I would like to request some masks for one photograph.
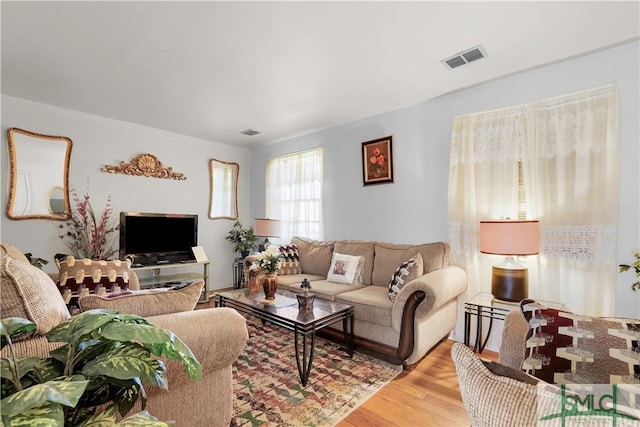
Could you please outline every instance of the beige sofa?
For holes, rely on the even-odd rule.
[[[202,365],[203,373],[202,381],[190,380],[178,362],[167,360],[169,391],[147,387],[148,398],[147,409],[160,420],[175,420],[177,426],[192,427],[229,426],[233,411],[232,365],[244,348],[248,336],[245,319],[234,310],[225,308],[214,308],[147,317],[155,326],[172,331],[188,345]],[[39,335],[29,339],[15,343],[18,356],[46,357],[51,349],[58,347],[60,343],[49,343],[43,334],[70,316],[58,289],[49,276],[29,264],[23,254],[10,245],[2,244],[1,271],[2,317],[19,317],[28,318],[38,325]],[[1,354],[2,358],[8,356],[8,347],[4,347]]]
[[[300,284],[305,278],[311,282],[311,291],[318,298],[353,305],[355,314],[354,329],[356,346],[363,347],[379,357],[394,363],[401,363],[406,368],[413,366],[434,346],[449,334],[456,322],[457,298],[467,287],[466,271],[449,263],[450,246],[443,242],[417,245],[405,245],[371,241],[338,240],[334,241],[315,241],[295,236],[291,241],[297,248],[302,273],[278,275],[278,287],[300,293]],[[347,255],[364,256],[362,284],[346,284],[327,281],[327,275],[334,252]],[[416,278],[404,284],[394,301],[390,300],[388,290],[389,283],[394,272],[400,265],[418,253],[422,256],[422,266]],[[341,323],[331,326],[339,329],[327,328],[329,334],[338,338],[342,337]],[[253,263],[256,256],[250,256],[245,261],[245,267]]]

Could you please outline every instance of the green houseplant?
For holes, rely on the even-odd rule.
[[[625,272],[629,270],[635,271],[637,281],[632,284],[631,289],[635,291],[640,289],[640,250],[638,250],[633,252],[633,257],[634,255],[635,260],[632,265],[626,264],[619,264],[619,273]]]
[[[143,317],[123,314],[113,310],[91,310],[73,317],[45,334],[49,341],[65,343],[46,358],[16,356],[11,338],[18,334],[27,333],[35,329],[36,325],[26,319],[14,318],[2,319],[0,329],[2,347],[9,346],[11,357],[1,358],[2,396],[0,411],[3,426],[23,425],[54,426],[143,425],[168,426],[174,424],[159,421],[145,411],[146,395],[143,384],[148,384],[167,389],[166,367],[162,360],[156,359],[152,355],[180,361],[191,379],[200,379],[202,375],[201,365],[183,341],[171,332],[155,327]],[[118,421],[118,417],[125,417],[131,410],[140,398],[143,411]]]
[[[240,253],[245,258],[251,250],[255,247],[256,237],[254,234],[253,226],[248,229],[244,229],[242,225],[239,221],[236,221],[232,229],[228,233],[226,240],[230,241],[234,246],[234,252]]]

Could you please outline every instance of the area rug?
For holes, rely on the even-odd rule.
[[[252,317],[247,317],[249,340],[245,349],[233,366],[234,386],[234,413],[231,426],[304,426],[317,427],[334,425],[401,372],[402,367],[389,364],[358,352],[350,359],[344,347],[335,342],[316,337],[314,361],[307,386],[302,388],[295,359],[293,333],[268,323],[264,325]]]

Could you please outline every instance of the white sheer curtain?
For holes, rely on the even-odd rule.
[[[280,241],[287,242],[294,236],[301,236],[316,239],[324,238],[323,217],[323,147],[310,150],[271,159],[267,162],[266,173],[266,214],[268,218],[281,220],[281,232]]]
[[[561,301],[575,312],[597,316],[614,315],[615,282],[617,271],[615,259],[618,210],[619,106],[617,86],[609,86],[537,103],[526,114],[526,142],[523,154],[526,192],[530,214],[541,221],[542,243],[541,252],[537,259],[537,268],[532,269],[539,276],[532,281],[537,286],[536,295],[545,300]]]
[[[542,231],[541,255],[522,258],[521,262],[529,267],[529,295],[538,299],[562,302],[573,311],[593,315],[612,315],[615,286],[615,236],[617,216],[618,167],[618,102],[616,85],[605,87],[544,101],[458,117],[454,120],[451,145],[449,188],[449,234],[453,262],[464,267],[469,275],[468,297],[490,289],[491,266],[500,258],[479,254],[477,240],[479,221],[483,219],[526,218],[540,220]],[[525,200],[519,200],[518,160],[522,162]]]

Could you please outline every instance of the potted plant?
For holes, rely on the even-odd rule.
[[[0,329],[2,347],[9,346],[11,357],[1,358],[2,374],[2,397],[0,410],[3,425],[35,425],[60,426],[95,425],[144,425],[167,426],[172,424],[158,421],[145,411],[146,399],[143,383],[168,389],[165,363],[151,356],[154,355],[180,361],[191,379],[200,379],[202,375],[201,365],[183,341],[171,332],[155,327],[143,317],[123,314],[113,310],[91,310],[73,317],[57,326],[46,334],[49,341],[65,343],[51,352],[48,358],[16,357],[11,338],[18,334],[32,332],[36,325],[26,319],[14,318],[2,319]],[[140,398],[143,411],[122,420],[122,424],[117,423],[119,417],[125,417],[131,410]]]
[[[619,273],[625,272],[631,269],[631,270],[635,271],[637,281],[631,285],[631,290],[635,291],[640,288],[640,250],[638,250],[633,252],[633,257],[634,255],[635,260],[632,265],[624,264],[619,265]]]
[[[239,221],[236,221],[232,229],[228,233],[226,240],[230,241],[234,246],[234,252],[240,253],[244,259],[249,253],[255,246],[256,239],[252,226],[248,229],[244,229]]]

